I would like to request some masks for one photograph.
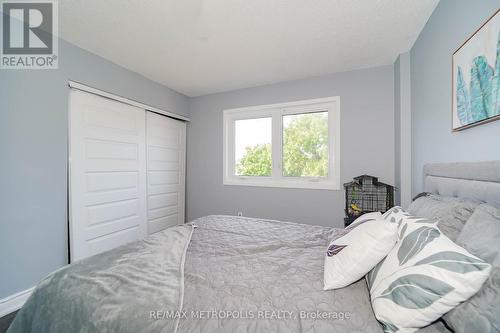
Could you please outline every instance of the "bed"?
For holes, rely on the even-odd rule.
[[[364,279],[342,289],[323,291],[323,265],[326,246],[340,229],[277,221],[240,217],[214,215],[197,219],[185,225],[173,227],[142,240],[61,268],[43,280],[17,315],[8,332],[255,332],[383,332],[371,308],[369,293]],[[500,206],[500,162],[437,164],[425,166],[425,189],[430,192],[452,196],[470,197]],[[420,331],[427,333],[448,331],[440,321]]]

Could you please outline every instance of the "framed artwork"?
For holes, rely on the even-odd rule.
[[[453,53],[452,62],[452,131],[457,131],[495,120],[500,119],[500,9],[491,17],[470,37]]]

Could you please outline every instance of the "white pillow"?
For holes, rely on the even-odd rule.
[[[384,332],[412,332],[433,322],[450,310],[476,293],[488,277],[491,267],[488,263],[474,256],[442,234],[435,224],[436,221],[411,216],[398,207],[395,211],[390,212],[383,217],[388,221],[399,223],[399,234],[397,243],[384,260],[379,263],[366,277],[367,283],[370,289],[371,301],[376,317],[384,327]]]
[[[420,221],[420,223],[424,223],[431,224],[437,227],[438,219],[430,219],[416,216],[411,214],[399,206],[395,206],[383,214],[381,218],[389,222],[397,223],[400,231],[403,226],[404,228],[403,222],[405,221],[409,222],[416,221]]]
[[[352,222],[348,227],[352,227],[356,225],[364,222],[367,220],[374,220],[381,219],[382,215],[382,213],[378,212],[371,212],[362,215]]]
[[[341,288],[347,286],[363,277],[367,273],[385,257],[394,246],[397,239],[397,224],[383,221],[379,213],[378,219],[372,219],[373,215],[365,214],[348,227],[340,231],[337,236],[330,244],[325,255],[324,272],[324,290]]]

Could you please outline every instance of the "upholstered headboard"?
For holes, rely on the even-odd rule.
[[[487,162],[440,163],[436,164],[428,164],[424,166],[424,191],[441,195],[468,198],[479,200],[500,208],[500,161],[489,161]]]

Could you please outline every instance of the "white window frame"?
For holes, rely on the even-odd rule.
[[[223,185],[229,185],[273,187],[340,190],[340,97],[331,97],[276,104],[264,105],[233,109],[223,110]],[[282,175],[282,120],[284,115],[320,112],[321,111],[328,111],[329,155],[329,168],[327,177],[286,177]],[[271,177],[259,176],[241,176],[235,175],[235,136],[234,129],[236,120],[263,118],[272,118],[272,138],[271,142],[272,156],[272,173]]]

